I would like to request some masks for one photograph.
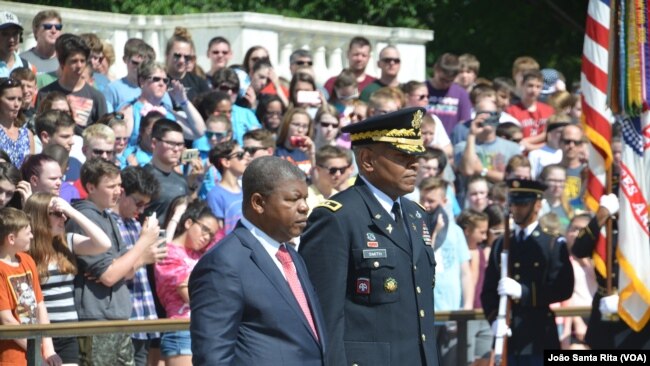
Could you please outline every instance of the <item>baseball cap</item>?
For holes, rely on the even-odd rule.
[[[12,26],[16,26],[23,30],[23,27],[18,18],[15,14],[7,11],[1,11],[0,14],[0,29],[4,29]]]

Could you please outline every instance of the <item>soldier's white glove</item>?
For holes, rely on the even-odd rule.
[[[511,331],[505,321],[502,321],[496,320],[492,323],[491,328],[491,330],[494,336],[497,337],[501,337],[505,336],[510,337],[511,335]]]
[[[608,210],[610,216],[615,215],[619,210],[620,206],[618,197],[615,194],[611,193],[610,194],[601,196],[599,204],[601,208],[602,207]]]
[[[599,310],[602,314],[607,316],[618,313],[619,294],[615,294],[601,298],[599,305]]]
[[[516,281],[510,277],[506,277],[499,280],[497,291],[500,296],[506,295],[516,300],[520,299],[522,295],[522,286]]]

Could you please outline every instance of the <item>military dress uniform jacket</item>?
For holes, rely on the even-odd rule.
[[[307,265],[311,280],[321,301],[329,340],[326,364],[332,366],[355,365],[363,366],[400,365],[438,365],[438,356],[434,333],[434,311],[432,291],[435,263],[424,212],[421,207],[405,198],[401,199],[403,216],[409,233],[405,233],[379,203],[362,179],[357,179],[356,184],[315,209],[310,216],[307,227],[302,237],[299,251]]]
[[[650,349],[650,326],[646,326],[641,332],[634,332],[624,321],[615,318],[607,320],[603,319],[599,307],[600,301],[603,296],[607,296],[606,285],[607,280],[596,269],[595,273],[598,286],[598,290],[594,295],[585,341],[594,350],[607,349]],[[573,255],[580,258],[592,257],[595,249],[600,228],[596,217],[593,217],[586,228],[581,230],[571,249]],[[612,270],[612,281],[614,288],[618,281],[619,266],[617,258],[613,255]],[[617,246],[617,222],[615,219],[612,224],[613,231],[612,246],[615,254]]]
[[[565,240],[561,237],[555,237],[545,233],[538,226],[522,243],[518,243],[513,233],[510,238],[509,263],[509,276],[522,285],[522,298],[512,301],[510,327],[513,335],[508,339],[508,355],[541,355],[545,349],[560,349],[554,313],[550,309],[548,305],[571,298],[574,286],[574,276]],[[481,296],[482,304],[487,319],[491,323],[495,320],[498,312],[499,298],[497,288],[500,277],[500,257],[503,246],[503,236],[496,241],[490,256]]]

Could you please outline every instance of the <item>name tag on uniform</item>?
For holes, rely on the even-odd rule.
[[[387,254],[386,249],[365,249],[367,250],[363,250],[363,258],[366,259],[383,258],[387,258]]]

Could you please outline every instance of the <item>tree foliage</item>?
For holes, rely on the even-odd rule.
[[[427,60],[430,65],[443,52],[472,53],[481,61],[481,75],[490,78],[497,76],[510,76],[512,62],[517,56],[528,55],[537,59],[542,67],[553,67],[563,72],[570,81],[578,81],[587,5],[588,0],[501,0],[497,1],[481,0],[353,0],[213,0],[209,1],[201,0],[115,0],[110,2],[103,0],[39,0],[34,3],[133,14],[160,14],[164,15],[207,12],[249,11],[320,20],[393,27],[408,27],[435,30],[435,40],[427,45]]]

